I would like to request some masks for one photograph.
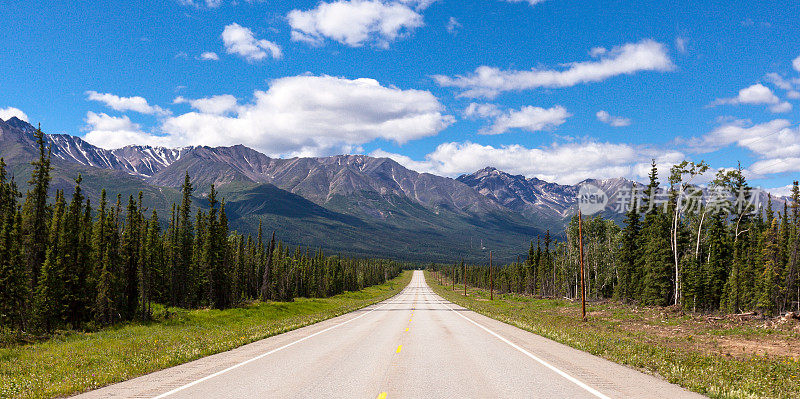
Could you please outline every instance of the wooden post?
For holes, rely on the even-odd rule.
[[[579,244],[580,262],[581,284],[582,306],[582,321],[587,322],[586,313],[586,303],[585,292],[584,269],[583,241],[582,238],[582,215],[579,209],[578,213],[579,219]]]
[[[452,289],[454,292],[455,288],[455,265],[451,268],[452,272],[451,270]]]
[[[466,264],[465,264],[462,259],[463,273],[463,278],[464,292],[464,296],[467,296],[467,292],[466,275]]]
[[[489,265],[490,279],[490,300],[493,300],[493,280],[492,261],[492,251],[490,251]]]

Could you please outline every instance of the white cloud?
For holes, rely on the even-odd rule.
[[[799,56],[793,60],[792,63],[793,68],[797,71],[800,72],[800,56]]]
[[[774,73],[768,73],[765,77],[766,79],[777,87],[784,90],[793,90],[794,86],[791,81],[787,81],[782,75],[772,72]]]
[[[131,111],[138,112],[143,114],[158,115],[162,116],[171,114],[170,112],[158,106],[148,104],[147,100],[141,96],[123,97],[108,93],[99,93],[95,91],[87,91],[86,94],[88,100],[101,102],[111,109],[122,112]]]
[[[595,47],[591,49],[590,48],[589,55],[594,58],[595,58],[607,53],[608,51],[609,50],[603,47]]]
[[[507,0],[505,1],[516,3],[526,2],[533,6],[540,3],[544,2],[546,0]]]
[[[789,103],[784,101],[785,102],[780,102],[769,107],[770,111],[774,113],[783,113],[788,112],[792,110],[792,104]]]
[[[217,115],[221,115],[235,111],[237,108],[237,98],[231,95],[226,94],[224,95],[218,95],[205,98],[195,99],[187,99],[181,96],[174,99],[172,103],[187,103],[191,105],[191,107],[203,113]]]
[[[517,110],[510,110],[496,117],[492,125],[479,132],[482,134],[501,134],[511,129],[517,128],[533,132],[555,128],[565,122],[567,118],[571,116],[563,106],[555,106],[551,108],[544,108],[532,106],[525,106]]]
[[[281,48],[273,42],[264,39],[258,40],[250,29],[242,26],[236,23],[233,23],[225,27],[221,35],[226,51],[230,54],[236,54],[243,57],[250,62],[262,60],[269,56],[279,60],[282,56]]]
[[[791,122],[785,119],[776,119],[771,121],[759,124],[753,124],[747,120],[735,120],[718,127],[701,138],[688,143],[689,147],[696,151],[703,152],[712,152],[729,145],[735,145],[751,152],[759,160],[750,165],[747,170],[753,178],[776,173],[800,171],[800,127],[792,126]]]
[[[631,124],[631,120],[628,118],[617,116],[611,116],[608,112],[604,110],[599,110],[596,114],[597,119],[602,122],[607,124],[613,127],[622,127],[627,126]]]
[[[0,108],[0,117],[3,121],[7,121],[9,119],[13,117],[17,117],[19,119],[23,121],[28,122],[28,116],[21,110],[17,108],[8,106],[10,107]]]
[[[718,99],[711,105],[719,105],[723,104],[738,105],[742,104],[753,105],[764,104],[768,105],[771,112],[776,113],[787,112],[792,109],[792,105],[787,102],[783,102],[773,93],[771,89],[759,83],[740,90],[736,97]]]
[[[455,35],[462,26],[463,25],[459,23],[455,17],[450,17],[447,24],[446,25],[446,30],[451,34]]]
[[[454,122],[454,117],[443,114],[444,107],[429,91],[409,90],[383,86],[373,79],[347,79],[335,77],[302,75],[274,80],[267,91],[255,91],[253,102],[235,107],[227,96],[209,97],[206,104],[180,98],[178,102],[188,101],[201,112],[190,112],[164,120],[159,129],[167,136],[150,136],[156,143],[169,142],[172,146],[201,145],[217,146],[243,144],[273,156],[314,156],[355,151],[359,145],[379,139],[389,140],[401,144],[424,137],[433,136]],[[222,110],[230,111],[231,115],[214,114]]]
[[[138,124],[134,123],[125,115],[118,117],[110,116],[104,113],[96,113],[89,111],[85,119],[88,132],[84,137],[86,141],[101,148],[110,149],[120,148],[132,144],[145,145],[168,146],[172,144],[169,139],[165,137],[155,136],[143,132]]]
[[[399,2],[410,6],[416,8],[414,9],[422,10],[428,7],[432,4],[438,1],[439,0],[399,0]]]
[[[464,111],[464,116],[472,118],[473,117],[477,117],[486,118],[499,116],[503,112],[494,104],[482,104],[472,102],[474,103],[470,103]]]
[[[787,197],[791,196],[792,192],[793,185],[790,184],[782,187],[768,188],[764,190],[770,193],[774,196],[783,197]]]
[[[204,5],[209,8],[215,8],[220,7],[224,0],[179,0],[179,3],[185,6],[190,6],[194,7],[199,8]]]
[[[421,15],[406,4],[385,2],[378,0],[363,1],[359,0],[341,0],[329,3],[321,2],[316,8],[305,11],[295,9],[288,13],[287,17],[292,30],[291,35],[293,40],[308,42],[317,45],[321,45],[326,37],[352,47],[357,47],[371,41],[382,47],[387,47],[390,42],[408,34],[416,28],[423,25],[423,19]],[[429,5],[429,1],[421,2],[405,2],[416,5]]]
[[[800,172],[800,157],[787,157],[785,158],[780,158],[760,160],[755,162],[748,167],[746,171],[750,172],[752,177],[757,178],[776,173],[795,172]]]
[[[208,51],[200,54],[200,59],[203,60],[209,60],[214,61],[219,60],[219,56],[214,52],[210,52]]]
[[[574,184],[587,178],[644,177],[649,170],[649,158],[656,157],[667,170],[671,164],[683,159],[683,154],[676,152],[662,153],[645,149],[638,149],[626,144],[619,144],[595,142],[556,144],[541,148],[529,148],[519,145],[509,145],[497,147],[468,142],[461,143],[451,142],[441,144],[422,161],[416,161],[406,156],[378,150],[370,155],[390,158],[414,170],[450,176],[473,172],[487,166],[493,166],[510,173],[534,177],[563,184]],[[642,171],[640,165],[646,164],[647,168]]]
[[[439,85],[447,87],[457,87],[465,90],[461,95],[473,97],[481,96],[492,97],[504,91],[531,89],[545,87],[553,88],[566,87],[589,82],[598,82],[614,76],[632,74],[642,71],[668,71],[675,68],[663,44],[647,39],[636,43],[630,43],[615,47],[601,54],[597,54],[598,60],[568,63],[565,69],[556,70],[536,69],[528,71],[504,71],[494,67],[482,66],[477,68],[474,73],[464,76],[451,77],[440,75],[433,76]]]

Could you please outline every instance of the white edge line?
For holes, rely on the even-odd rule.
[[[272,350],[219,371],[191,382],[167,392],[154,397],[151,399],[160,399],[169,396],[205,381],[223,374],[269,355],[326,332],[356,320],[369,314],[374,311],[390,304],[392,302],[387,302],[387,303],[373,308],[363,314],[336,325],[327,328]],[[396,295],[402,294],[402,290],[401,292]],[[391,299],[390,297],[387,301]]]
[[[521,352],[542,365],[553,371],[599,398],[606,399],[612,399],[574,377],[559,369],[536,356],[486,327],[463,315],[456,311],[445,303],[440,300],[440,303],[453,312],[463,318],[487,332],[517,350]],[[438,297],[438,295],[431,290],[432,293]]]

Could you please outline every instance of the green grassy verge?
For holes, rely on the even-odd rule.
[[[796,329],[787,331],[763,328],[755,323],[711,322],[700,316],[670,312],[663,308],[636,307],[612,302],[587,304],[588,323],[580,322],[580,303],[563,300],[538,299],[527,296],[510,294],[495,295],[495,301],[488,301],[488,291],[470,288],[468,297],[463,297],[463,285],[456,285],[455,291],[448,285],[441,285],[426,272],[427,282],[437,294],[450,301],[482,314],[567,345],[663,378],[688,389],[715,398],[800,398],[800,385],[797,378],[800,374],[800,351],[796,345],[800,336]]]
[[[406,270],[402,275],[385,284],[321,299],[298,299],[293,302],[256,303],[248,307],[223,310],[169,310],[179,312],[166,321],[145,324],[133,323],[92,333],[72,333],[40,343],[0,349],[0,398],[42,398],[67,395],[100,387],[224,351],[271,336],[308,325],[358,309],[394,296],[410,282],[412,272]]]

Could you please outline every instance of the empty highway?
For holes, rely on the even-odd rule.
[[[429,288],[421,271],[415,271],[411,283],[398,295],[381,303],[345,315],[247,345],[239,348],[80,395],[81,398],[437,398],[697,398],[703,397],[659,379],[571,348],[467,310],[442,299]]]

